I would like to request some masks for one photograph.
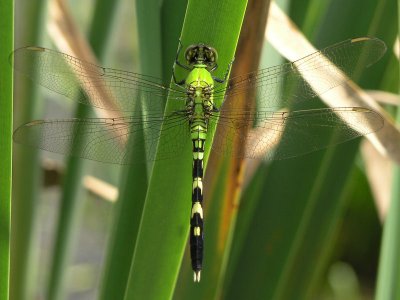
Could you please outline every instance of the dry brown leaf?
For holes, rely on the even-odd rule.
[[[364,140],[361,146],[361,152],[364,158],[367,178],[371,187],[377,209],[381,223],[385,219],[389,206],[391,194],[392,178],[393,173],[392,170],[393,163],[387,158],[381,155],[372,145],[368,140]]]
[[[117,201],[119,192],[118,193],[118,188],[110,184],[95,177],[91,176],[85,176],[83,180],[83,184],[86,189],[92,193],[102,198],[111,202],[115,202]]]
[[[78,29],[66,5],[63,0],[51,0],[49,7],[50,18],[47,26],[49,34],[59,50],[70,55],[91,63],[98,65],[96,57],[86,39]],[[91,85],[89,94],[97,94],[104,103],[103,107],[110,107],[115,106],[115,110],[104,110],[93,108],[95,111],[97,116],[108,118],[112,117],[116,118],[121,117],[117,107],[116,102],[110,92],[105,89],[105,85],[98,85],[95,87]],[[81,80],[83,89],[88,89],[85,85],[86,80]],[[78,78],[80,77],[76,74]]]

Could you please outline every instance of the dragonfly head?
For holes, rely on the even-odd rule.
[[[218,56],[216,50],[213,48],[204,44],[201,43],[199,44],[192,45],[187,48],[185,52],[185,58],[187,62],[188,66],[189,65],[203,64],[207,66],[207,69],[214,69],[217,65],[217,60]]]

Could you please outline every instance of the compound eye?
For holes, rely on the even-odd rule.
[[[217,58],[217,53],[215,49],[211,47],[207,46],[203,44],[199,44],[195,45],[192,45],[187,48],[184,55],[187,63],[190,65],[193,65],[199,62],[206,64],[208,68],[212,68],[217,65],[216,64]]]
[[[211,47],[207,46],[205,50],[206,64],[210,67],[214,67],[216,65],[217,57],[217,53],[215,49]]]
[[[185,52],[185,58],[188,64],[190,65],[196,62],[196,61],[198,54],[198,50],[197,46],[193,45],[193,46],[188,47],[186,51]]]

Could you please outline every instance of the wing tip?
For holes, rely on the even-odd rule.
[[[29,52],[33,53],[34,52],[43,52],[47,51],[47,49],[42,47],[36,46],[26,46],[24,47],[18,48],[14,50],[10,53],[8,58],[10,65],[14,67],[15,70],[23,72],[26,68],[26,66],[24,66],[25,61],[28,57],[26,53]],[[22,59],[22,61],[16,61],[16,59]]]
[[[23,124],[25,125],[22,125],[28,127],[42,124],[46,122],[45,120],[35,120],[31,121],[27,123]]]
[[[351,39],[351,43],[356,43],[366,41],[373,39],[369,37],[357,37],[359,38],[355,38]]]
[[[23,49],[35,51],[39,51],[43,52],[47,50],[46,49],[42,47],[36,46],[28,46],[20,49]]]
[[[45,52],[46,50],[47,49],[39,46],[24,46],[26,47],[21,47],[14,50],[10,53],[10,57],[14,57],[15,55],[27,50],[30,51]]]
[[[34,120],[29,122],[28,122],[20,126],[14,131],[13,136],[13,140],[18,143],[24,143],[23,137],[21,140],[22,135],[23,136],[24,136],[24,132],[26,128],[27,128],[44,124],[47,121],[43,120]]]
[[[381,59],[386,52],[387,51],[387,47],[384,41],[376,37],[370,37],[366,36],[368,37],[360,37],[351,39],[350,42],[353,44],[361,43],[365,43],[365,47],[371,47],[371,56],[369,57],[370,61],[366,64],[367,69],[369,67]]]

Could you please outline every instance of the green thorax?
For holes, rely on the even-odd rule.
[[[214,109],[213,98],[214,79],[211,74],[217,67],[217,54],[216,49],[201,43],[199,44],[191,45],[186,49],[185,54],[186,61],[191,69],[185,81],[188,98],[188,103],[187,101],[188,108],[191,112],[191,121],[200,122],[202,121],[204,126],[206,124],[206,120]]]
[[[192,70],[191,70],[186,79],[186,86],[190,100],[194,119],[203,119],[207,113],[207,111],[211,111],[213,107],[213,99],[212,95],[214,83],[214,81],[211,74],[208,70],[206,65],[202,64],[196,64]]]
[[[211,74],[207,69],[207,66],[203,64],[196,64],[192,70],[191,70],[186,79],[186,87],[188,88],[192,87],[199,88],[210,87],[211,89],[214,85],[214,81]]]

